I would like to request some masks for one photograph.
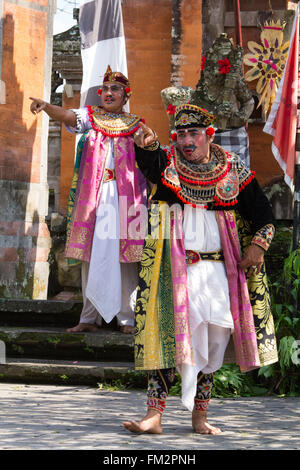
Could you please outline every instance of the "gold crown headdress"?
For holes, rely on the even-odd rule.
[[[129,98],[130,97],[132,93],[130,87],[130,83],[127,77],[120,72],[112,72],[110,65],[108,65],[107,69],[104,75],[103,81],[103,85],[107,83],[113,82],[117,82],[123,86],[126,94]],[[98,92],[100,95],[102,92],[101,88]]]
[[[175,112],[175,127],[176,129],[192,127],[207,127],[211,125],[215,121],[215,116],[204,109],[194,105],[188,104],[184,104],[176,107]]]

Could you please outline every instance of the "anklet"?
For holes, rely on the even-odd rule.
[[[210,400],[204,400],[196,399],[195,397],[194,402],[194,409],[197,411],[201,411],[205,412],[207,410],[209,403]]]
[[[152,398],[149,397],[147,401],[147,405],[149,409],[153,409],[160,412],[162,414],[164,410],[166,405],[166,401],[165,400],[161,400],[157,398]]]

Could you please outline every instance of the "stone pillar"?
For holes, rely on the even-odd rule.
[[[3,22],[3,7],[4,1],[2,0],[0,0],[0,104],[5,104],[5,100],[6,98],[5,96],[6,92],[5,87],[5,83],[2,79],[1,71],[2,69],[2,42]]]
[[[171,86],[188,86],[195,87],[199,78],[201,63],[202,37],[202,0],[191,0],[187,1],[181,0],[172,0],[172,46],[171,69]]]
[[[59,212],[65,216],[67,215],[68,199],[72,181],[74,167],[76,147],[76,136],[67,131],[64,125],[62,125],[61,132],[61,167],[60,190],[60,195]],[[80,107],[80,92],[81,84],[71,84],[67,81],[68,86],[67,88],[69,96],[67,94],[65,90],[62,99],[62,106],[67,109],[75,109]]]
[[[48,209],[47,158],[48,120],[45,113],[35,116],[30,113],[30,96],[39,97],[49,101],[51,84],[52,40],[52,27],[55,1],[51,0],[33,0],[29,2],[14,1],[2,1],[3,26],[2,31],[2,61],[1,80],[6,84],[5,104],[0,104],[0,190],[1,194],[0,215],[0,297],[17,298],[47,299],[47,293],[49,269],[48,258],[51,242],[45,219]]]
[[[203,0],[202,8],[203,22],[203,41],[202,48],[204,52],[209,49],[214,41],[220,34],[224,32],[224,26],[226,11],[226,1],[216,2],[213,0]]]
[[[60,124],[50,119],[49,126],[48,153],[48,175],[49,197],[49,216],[51,212],[59,212],[60,190],[60,164],[61,142],[61,128]]]

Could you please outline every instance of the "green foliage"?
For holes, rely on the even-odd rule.
[[[296,250],[291,252],[285,260],[281,277],[276,281],[270,283],[270,290],[272,306],[272,312],[274,317],[275,329],[278,347],[278,363],[263,367],[260,370],[258,376],[263,383],[268,386],[270,394],[272,392],[282,395],[296,395],[300,394],[300,297],[299,293],[300,277],[300,247]]]
[[[70,378],[65,374],[61,375],[60,374],[60,378],[63,380],[61,381],[66,381]]]
[[[97,383],[99,391],[105,389],[111,391],[122,391],[126,390],[127,387],[126,386],[121,379],[116,379],[112,381],[111,382],[111,383],[106,382],[102,383]]]
[[[226,397],[252,396],[263,395],[268,391],[264,387],[258,386],[254,383],[252,376],[241,372],[239,367],[235,364],[229,364],[227,365],[223,365],[214,375],[214,386],[212,394],[213,397],[219,397],[217,398]]]
[[[265,394],[268,390],[262,386],[256,385],[251,375],[247,374],[241,372],[239,367],[235,364],[225,364],[214,374],[214,386],[212,392],[212,397],[221,398],[230,398],[244,396],[256,396]],[[176,383],[170,390],[170,395],[181,395],[181,379],[178,373],[176,375]]]
[[[294,337],[292,336],[288,336],[281,338],[278,352],[279,354],[279,364],[281,369],[281,373],[284,374],[285,370],[293,366],[292,358],[293,354],[294,353],[296,348],[295,347],[296,341]]]
[[[128,371],[128,372],[120,375],[119,377],[107,379],[105,377],[103,382],[97,384],[99,389],[117,390],[138,389],[145,389],[147,386],[147,371]]]

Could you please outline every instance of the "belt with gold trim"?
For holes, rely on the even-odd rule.
[[[114,169],[110,169],[106,168],[104,172],[103,182],[107,182],[113,180],[115,180],[115,171]]]
[[[223,262],[224,258],[223,251],[221,250],[210,252],[200,252],[192,250],[186,250],[186,262],[189,266],[189,264],[194,264],[202,260]]]

